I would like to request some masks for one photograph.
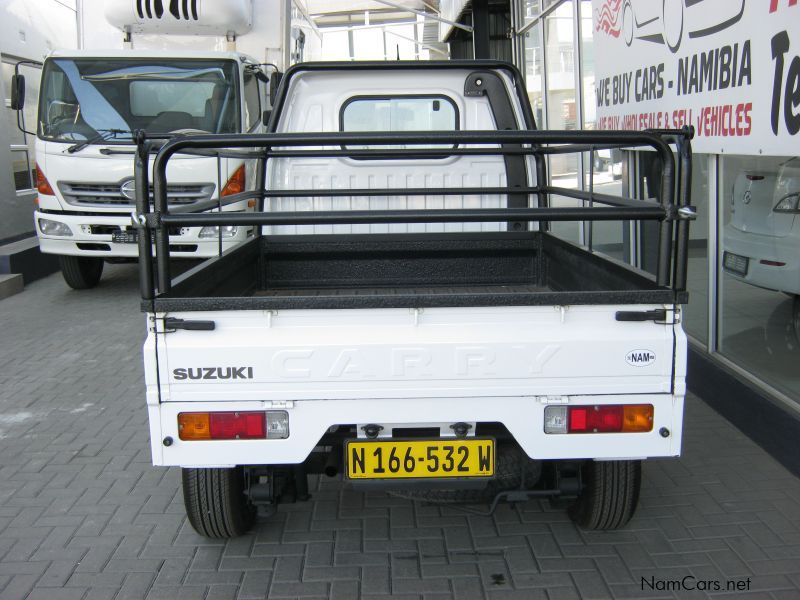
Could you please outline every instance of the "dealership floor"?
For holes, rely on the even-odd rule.
[[[70,291],[57,274],[29,285],[22,294],[0,301],[0,586],[0,598],[353,598],[357,597],[450,598],[704,598],[705,592],[676,591],[676,581],[689,587],[719,582],[724,591],[729,581],[751,590],[734,597],[800,599],[800,481],[696,397],[688,397],[683,458],[646,462],[640,510],[626,530],[609,533],[586,533],[574,528],[564,513],[543,502],[500,508],[492,518],[446,507],[417,504],[381,493],[354,493],[335,480],[313,478],[310,502],[282,506],[274,519],[259,524],[251,535],[227,542],[205,540],[194,533],[184,515],[178,470],[150,466],[140,347],[145,325],[138,307],[136,266],[109,266],[99,288],[85,292]]]

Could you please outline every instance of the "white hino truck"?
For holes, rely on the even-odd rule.
[[[136,230],[130,226],[135,186],[133,179],[134,134],[138,131],[163,135],[208,133],[227,134],[263,132],[269,105],[267,92],[270,75],[286,66],[289,25],[281,27],[281,9],[286,2],[267,0],[259,3],[259,14],[254,14],[252,0],[209,2],[166,0],[86,0],[83,4],[83,50],[55,50],[44,59],[39,96],[36,153],[38,201],[34,217],[41,252],[58,255],[65,282],[75,289],[91,288],[99,282],[105,261],[127,261],[137,257]],[[252,210],[247,201],[228,203],[226,198],[253,186],[255,163],[234,157],[218,161],[210,157],[183,156],[170,166],[169,203],[176,209],[198,208],[236,212]],[[253,227],[177,227],[169,233],[174,258],[208,258],[253,236]],[[24,80],[16,76],[14,107],[24,107]],[[108,50],[109,39],[121,40],[123,48]],[[245,48],[258,58],[243,53]]]
[[[147,316],[144,366],[153,464],[182,467],[185,506],[192,526],[203,536],[230,538],[248,530],[260,510],[268,514],[277,503],[308,498],[308,473],[341,476],[355,488],[393,490],[427,502],[500,502],[547,496],[565,505],[578,524],[593,530],[625,526],[637,506],[644,459],[680,455],[687,344],[680,322],[686,280],[691,156],[690,131],[588,132],[536,130],[520,73],[510,64],[489,61],[399,62],[377,63],[304,63],[286,70],[266,134],[179,136],[168,141],[142,138],[136,154],[142,307]],[[194,151],[225,156],[235,150],[258,162],[262,185],[239,196],[258,202],[251,213],[206,213],[170,210],[171,163]],[[661,179],[653,198],[633,199],[548,185],[546,167],[549,154],[617,148],[649,147],[661,162]],[[658,238],[657,271],[651,274],[558,238],[549,229],[552,221],[655,221]],[[210,226],[256,227],[253,238],[173,278],[169,229]],[[152,211],[142,188],[151,182],[155,191]],[[575,199],[571,205],[554,201],[557,196]]]

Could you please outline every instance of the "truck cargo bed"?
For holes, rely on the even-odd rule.
[[[263,236],[188,271],[176,279],[170,292],[142,305],[145,310],[168,311],[183,310],[341,308],[455,306],[681,303],[683,293],[657,286],[652,278],[617,261],[588,251],[543,232],[449,233],[444,234]]]

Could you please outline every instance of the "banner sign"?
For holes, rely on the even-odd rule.
[[[692,124],[696,131],[694,152],[789,156],[800,155],[800,1],[791,0],[592,0],[595,68],[595,94],[597,129],[617,129],[676,128]]]

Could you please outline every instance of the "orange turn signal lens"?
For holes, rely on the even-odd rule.
[[[51,195],[55,195],[52,187],[45,176],[38,164],[35,165],[36,179],[37,190],[40,194]]]
[[[624,405],[623,410],[623,415],[622,432],[650,432],[653,428],[653,418],[654,410],[652,405],[646,404],[644,405]]]
[[[211,439],[209,413],[189,412],[191,413],[179,413],[178,418],[178,426],[179,436],[181,440],[206,440]]]
[[[221,196],[224,197],[245,191],[246,178],[244,164],[238,168],[236,170],[229,179],[221,192]]]

